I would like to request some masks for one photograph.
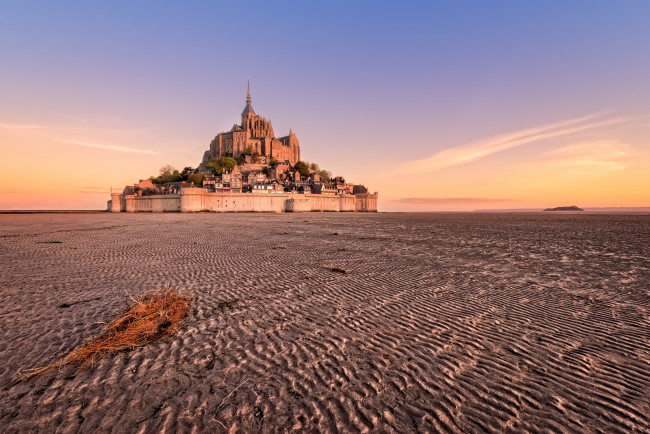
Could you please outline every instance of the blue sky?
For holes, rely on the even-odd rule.
[[[155,173],[162,164],[197,166],[212,137],[239,121],[249,74],[255,111],[272,119],[276,135],[286,134],[291,127],[299,137],[304,158],[381,192],[383,210],[412,209],[402,198],[432,198],[430,209],[458,209],[458,200],[450,207],[441,206],[441,199],[509,199],[508,207],[555,205],[554,200],[584,200],[593,205],[639,206],[650,198],[642,192],[619,200],[615,190],[599,196],[602,185],[617,185],[621,190],[643,182],[642,171],[647,169],[650,61],[650,1],[350,2],[152,2],[25,2],[3,2],[0,19],[0,144],[5,172],[28,166],[63,181],[76,166],[94,166],[80,178],[62,182],[51,194],[69,197],[70,206],[101,206],[106,199],[99,194],[74,197],[76,181],[98,190],[128,184]],[[399,190],[389,174],[445,151],[487,139],[593,115],[604,117],[606,126],[593,126],[496,151],[469,163],[408,175],[418,188]],[[517,168],[540,160],[545,153],[586,142],[598,143],[600,167],[620,167],[589,179],[571,178],[571,195],[562,186],[570,180],[555,174],[545,191],[537,177],[529,190],[507,186],[529,182]],[[0,194],[0,207],[50,207],[40,196],[16,183]],[[83,149],[69,142],[107,144],[113,148]],[[116,149],[129,147],[156,152],[129,155]],[[33,155],[41,155],[49,164],[33,165]],[[16,196],[32,195],[32,202],[16,200]],[[487,206],[468,200],[466,208]]]

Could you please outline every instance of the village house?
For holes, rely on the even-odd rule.
[[[246,177],[246,183],[252,185],[260,183],[267,181],[267,178],[265,174],[260,172],[249,172]]]
[[[327,183],[322,183],[320,184],[316,184],[312,185],[312,193],[317,194],[336,195],[337,193],[337,188],[333,185],[335,184]]]
[[[258,184],[252,185],[252,192],[255,193],[270,193],[274,192],[274,188],[273,184],[269,183],[262,183]]]
[[[206,176],[204,179],[202,184],[204,188],[211,192],[221,192],[223,189],[223,182],[222,182],[220,177],[214,176]]]

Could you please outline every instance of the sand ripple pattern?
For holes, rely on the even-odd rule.
[[[646,216],[423,214],[352,215],[320,213],[272,215],[193,214],[0,215],[0,432],[121,432],[316,432],[650,432],[650,219]],[[168,286],[194,296],[193,308],[180,332],[172,338],[132,352],[102,359],[94,369],[77,373],[70,367],[23,384],[9,385],[19,371],[51,363],[97,332],[125,305],[128,295]]]

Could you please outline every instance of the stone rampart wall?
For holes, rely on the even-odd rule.
[[[292,198],[286,200],[285,205],[285,212],[308,212],[312,210],[311,205],[312,207],[312,201],[308,198]]]
[[[304,195],[309,198],[310,206],[310,211],[334,211],[336,212],[341,211],[341,200],[340,196],[336,195]]]
[[[284,212],[287,199],[291,195],[268,193],[264,194],[246,193],[207,193],[205,196],[205,210],[215,212],[250,212],[254,211],[261,212]]]
[[[377,205],[378,193],[372,194],[361,194],[355,195],[355,202],[354,211],[361,212],[377,212]]]
[[[177,194],[173,195],[165,195],[143,196],[136,196],[134,200],[135,204],[135,212],[180,212],[181,206],[180,195]]]
[[[179,194],[142,196],[113,194],[111,202],[111,211],[116,212],[199,212],[203,211],[218,212],[299,212],[318,211],[377,212],[377,195],[323,195],[280,193],[210,193],[200,188],[183,188]]]

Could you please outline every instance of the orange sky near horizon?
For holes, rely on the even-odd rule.
[[[380,211],[471,211],[477,209],[500,209],[539,208],[568,205],[584,207],[650,207],[650,151],[642,138],[627,137],[627,144],[620,140],[628,129],[647,132],[649,120],[642,118],[623,121],[589,128],[590,119],[577,121],[578,131],[561,132],[554,136],[531,136],[528,130],[471,141],[467,144],[448,148],[430,157],[394,164],[384,161],[370,161],[362,167],[352,160],[335,169],[335,174],[352,174],[348,181],[365,184],[380,194]],[[180,169],[186,165],[196,166],[209,138],[197,142],[175,154],[164,153],[142,143],[161,142],[146,131],[78,125],[53,126],[1,123],[0,128],[0,151],[12,158],[3,158],[0,169],[7,177],[0,190],[0,208],[9,210],[26,209],[104,209],[111,187],[119,191],[126,185],[156,174],[159,167],[169,163]],[[306,158],[310,153],[309,144],[304,143],[302,151]],[[524,134],[524,141],[516,134]]]

